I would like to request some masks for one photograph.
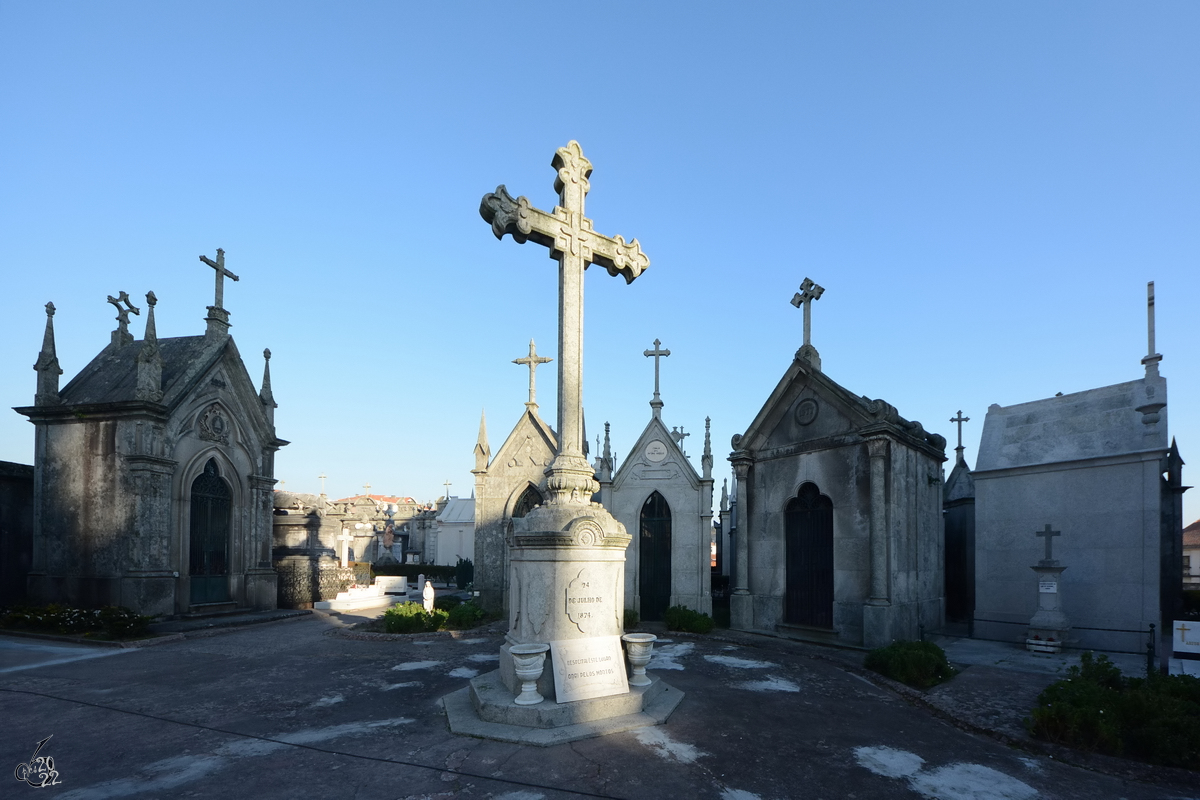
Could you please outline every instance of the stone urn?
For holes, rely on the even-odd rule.
[[[621,636],[626,645],[626,656],[632,669],[628,682],[630,686],[649,686],[652,682],[645,670],[652,657],[653,646],[657,636],[649,633],[628,633]]]
[[[537,690],[536,683],[541,676],[543,671],[546,654],[549,649],[549,645],[544,643],[514,644],[510,649],[517,678],[521,681],[521,691],[514,701],[517,705],[533,705],[543,702],[544,698]]]

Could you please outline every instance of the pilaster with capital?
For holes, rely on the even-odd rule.
[[[750,529],[748,499],[750,495],[748,487],[749,472],[754,460],[747,451],[736,451],[730,457],[737,485],[737,495],[739,502],[736,537],[736,573],[733,594],[742,595],[750,595],[748,574]]]
[[[867,603],[875,605],[885,605],[890,603],[888,588],[888,562],[886,478],[889,442],[885,436],[877,436],[866,439],[870,460],[870,529],[869,533],[870,555],[870,597]]]

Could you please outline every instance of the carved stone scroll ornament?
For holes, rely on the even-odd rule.
[[[217,442],[223,444],[229,444],[230,430],[230,424],[219,404],[213,403],[200,416],[197,423],[197,432],[199,437],[204,440]]]

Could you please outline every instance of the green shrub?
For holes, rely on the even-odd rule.
[[[897,641],[885,647],[876,649],[869,652],[864,663],[866,667],[887,677],[920,689],[926,689],[952,678],[956,671],[950,666],[942,649],[932,642],[915,641]]]
[[[624,609],[623,624],[626,631],[634,629],[640,624],[640,614],[634,609]]]
[[[439,595],[435,597],[434,605],[435,609],[440,609],[449,612],[464,602],[462,598],[454,595]]]
[[[136,614],[128,608],[117,606],[107,606],[100,609],[82,609],[60,604],[51,604],[43,607],[33,606],[16,606],[0,609],[0,627],[66,634],[102,635],[112,639],[132,638],[146,635],[153,617]]]
[[[1071,667],[1065,679],[1053,683],[1041,693],[1027,723],[1033,735],[1046,740],[1079,748],[1176,767],[1200,770],[1200,679],[1187,675],[1126,679],[1107,657],[1083,653],[1080,665]]]
[[[707,634],[712,630],[714,622],[709,615],[693,610],[681,605],[669,607],[664,613],[664,620],[669,630]]]
[[[448,612],[435,608],[432,613],[426,613],[422,604],[411,602],[391,606],[383,615],[385,630],[389,633],[416,633],[436,631],[442,627],[448,618]]]
[[[447,625],[452,628],[463,629],[474,627],[482,622],[486,616],[484,610],[473,601],[459,603],[449,611]]]

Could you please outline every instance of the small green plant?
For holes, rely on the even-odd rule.
[[[885,647],[876,649],[869,652],[864,663],[866,667],[887,677],[920,689],[926,689],[950,679],[957,673],[950,665],[943,650],[933,642],[913,641],[897,641]]]
[[[486,615],[483,609],[473,601],[466,601],[459,604],[449,610],[447,626],[452,628],[463,629],[474,627],[484,621]]]
[[[664,620],[669,630],[707,634],[712,630],[714,624],[712,619],[709,615],[693,610],[681,605],[669,607],[664,613]]]
[[[634,609],[628,608],[624,610],[623,620],[624,628],[627,631],[634,629],[640,624],[640,614]]]
[[[1105,655],[1095,657],[1089,652],[1083,654],[1079,665],[1070,668],[1065,679],[1053,683],[1042,692],[1026,724],[1037,738],[1084,749],[1171,766],[1200,770],[1200,679],[1185,675],[1125,679]]]
[[[425,612],[423,605],[412,602],[408,602],[391,606],[383,615],[385,630],[389,633],[401,633],[399,634],[430,632],[440,629],[444,624],[449,616],[448,612],[435,608],[432,613]]]
[[[440,609],[448,612],[456,608],[464,602],[462,598],[454,595],[441,595],[436,597],[434,604],[435,609]]]

